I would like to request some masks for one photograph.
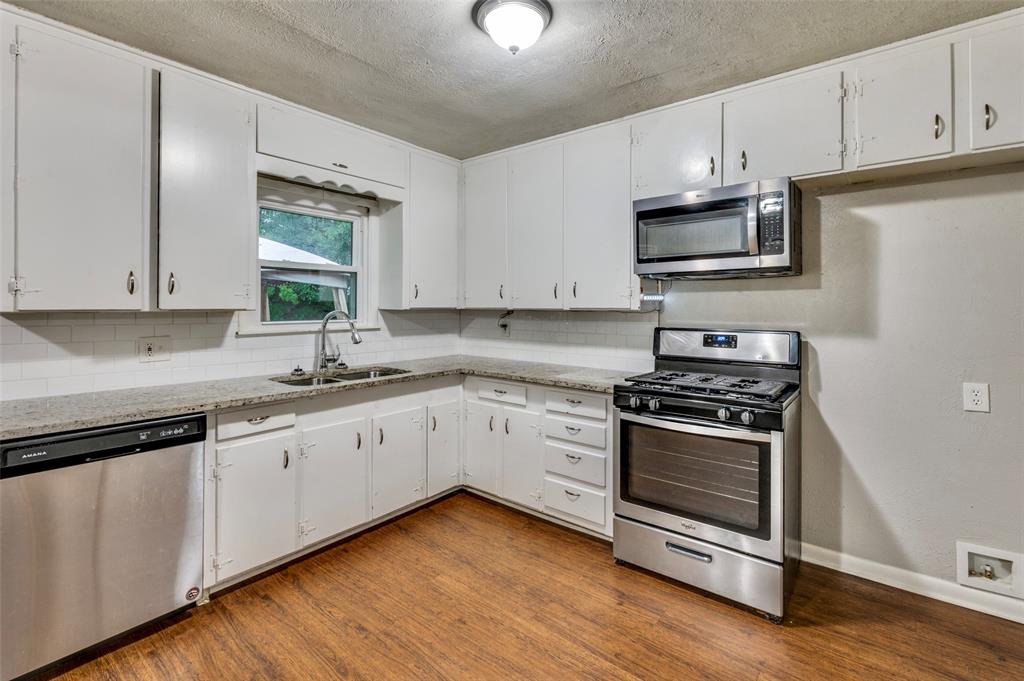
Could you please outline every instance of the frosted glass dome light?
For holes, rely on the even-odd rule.
[[[474,6],[473,14],[476,24],[489,35],[495,43],[514,54],[533,45],[550,22],[551,16],[551,6],[544,0],[482,0]]]

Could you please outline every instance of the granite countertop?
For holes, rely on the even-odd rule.
[[[249,377],[18,400],[0,402],[0,440],[89,428],[197,412],[207,412],[289,400],[450,375],[466,375],[525,382],[585,391],[611,393],[614,384],[635,373],[566,365],[490,358],[462,355],[452,355],[425,359],[391,362],[386,366],[408,370],[406,373],[365,380],[341,382],[318,387],[295,387],[272,381],[270,376]]]

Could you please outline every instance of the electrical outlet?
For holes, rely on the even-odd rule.
[[[169,361],[171,357],[169,336],[161,337],[150,337],[138,339],[138,351],[139,361],[143,363],[165,361]]]
[[[989,389],[989,384],[985,383],[963,383],[963,407],[964,411],[982,412],[990,412]]]

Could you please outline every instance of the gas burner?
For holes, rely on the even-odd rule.
[[[788,382],[749,377],[739,377],[729,375],[661,370],[625,379],[630,383],[650,389],[692,393],[706,395],[719,395],[742,399],[762,401],[773,401],[787,390]]]

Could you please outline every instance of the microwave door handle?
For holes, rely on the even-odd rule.
[[[747,215],[747,243],[749,255],[759,255],[759,197],[756,193],[748,198]]]

